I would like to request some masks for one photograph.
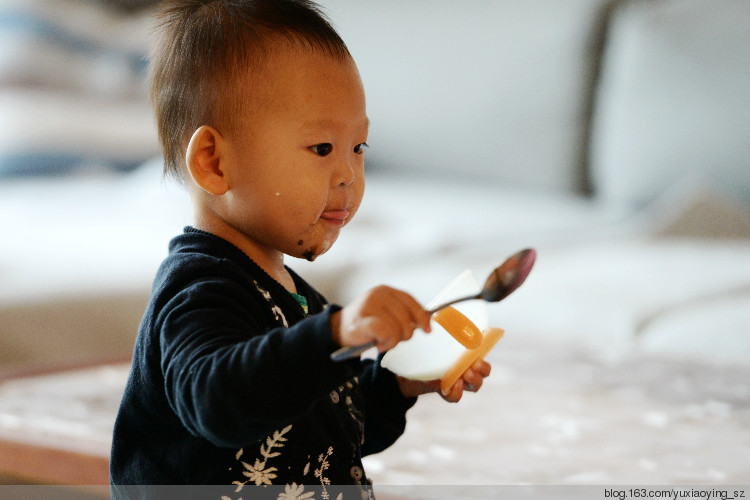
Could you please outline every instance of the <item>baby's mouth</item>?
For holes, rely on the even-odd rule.
[[[349,215],[349,210],[343,209],[333,209],[331,210],[327,210],[322,213],[319,219],[321,219],[339,227],[343,227],[345,224]]]
[[[349,209],[325,209],[319,217],[318,221],[322,221],[332,226],[337,230],[345,226],[351,213]],[[327,238],[326,242],[322,247],[318,246],[306,249],[301,255],[309,261],[313,261],[318,255],[327,251],[336,239],[336,233],[331,233]],[[298,246],[306,245],[304,240],[298,240]],[[317,222],[310,227],[311,231],[316,226]]]

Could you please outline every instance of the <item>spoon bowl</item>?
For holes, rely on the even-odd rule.
[[[442,304],[429,310],[432,314],[446,307],[462,301],[479,299],[489,302],[499,302],[508,296],[523,284],[530,272],[534,264],[536,257],[536,253],[534,249],[524,249],[511,256],[498,267],[491,272],[484,284],[482,289],[478,294],[461,297]]]

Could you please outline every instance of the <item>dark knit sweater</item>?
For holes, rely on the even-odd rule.
[[[234,484],[240,491],[243,485],[270,484],[367,484],[360,457],[386,449],[404,432],[406,411],[415,402],[400,395],[394,375],[370,360],[334,363],[328,357],[338,346],[332,341],[329,318],[337,306],[328,307],[323,297],[290,269],[299,294],[307,299],[309,310],[307,316],[295,298],[236,247],[216,236],[189,227],[170,242],[169,254],[158,271],[137,338],[132,367],[114,429],[111,463],[111,484]]]

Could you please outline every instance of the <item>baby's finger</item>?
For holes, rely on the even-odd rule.
[[[420,328],[427,333],[431,330],[431,314],[423,308],[419,302],[406,292],[401,292],[400,299],[402,304],[409,317],[409,327],[412,332],[414,328]]]
[[[464,382],[464,389],[471,392],[477,392],[481,387],[483,383],[484,378],[476,371],[470,368],[463,374],[462,378]]]
[[[403,340],[403,335],[402,326],[400,322],[391,317],[380,321],[378,330],[373,332],[376,337],[376,343],[379,351],[384,352],[391,349],[396,346],[399,342]]]
[[[474,371],[484,378],[489,377],[491,370],[491,364],[483,360],[477,360],[471,367]]]
[[[394,332],[398,337],[395,342],[411,339],[411,338],[416,327],[412,312],[407,304],[400,301],[393,305],[393,306],[389,312],[389,318],[391,321]]]
[[[400,340],[398,332],[400,325],[391,316],[374,316],[365,319],[360,324],[362,330],[368,332],[369,340],[374,341],[378,351],[383,352],[393,348]]]
[[[459,402],[463,394],[464,388],[464,383],[462,379],[459,379],[450,389],[448,393],[440,393],[443,399],[448,402],[455,403]]]

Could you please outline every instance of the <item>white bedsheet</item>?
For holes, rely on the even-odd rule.
[[[49,297],[139,289],[149,286],[159,262],[166,256],[168,239],[191,220],[190,206],[186,193],[175,184],[164,183],[160,178],[158,162],[147,164],[131,174],[106,173],[71,177],[22,179],[0,183],[0,221],[5,233],[0,249],[0,302],[11,303],[37,300]]]
[[[684,223],[684,214],[701,215],[685,196],[653,213],[626,214],[583,199],[515,192],[445,181],[395,180],[372,175],[360,213],[331,252],[312,263],[291,258],[289,263],[333,300],[343,302],[380,282],[403,288],[425,302],[458,273],[470,267],[480,279],[507,256],[526,245],[538,248],[538,261],[527,282],[503,303],[490,306],[491,324],[507,331],[489,358],[494,370],[480,394],[468,394],[460,404],[448,407],[437,396],[428,396],[410,412],[406,435],[393,447],[366,460],[368,471],[379,485],[464,484],[748,484],[747,428],[750,423],[750,239],[676,237],[675,221]],[[81,349],[87,357],[128,353],[154,272],[167,250],[167,241],[191,220],[190,204],[181,187],[161,181],[158,161],[129,174],[13,182],[0,185],[0,223],[4,229],[0,250],[0,368],[26,355],[75,360],[64,353]],[[713,212],[715,221],[743,224],[728,211]]]
[[[526,246],[538,248],[539,259],[526,284],[504,303],[490,306],[492,324],[518,334],[580,341],[615,352],[636,346],[652,351],[668,351],[742,362],[750,357],[750,308],[746,307],[750,293],[750,238],[725,239],[663,236],[665,226],[680,216],[662,206],[658,212],[632,215],[580,198],[511,191],[453,181],[390,178],[374,175],[370,178],[362,209],[331,251],[312,263],[292,258],[287,262],[331,299],[343,303],[380,282],[407,290],[425,302],[462,270],[472,269],[480,281],[501,259]],[[174,182],[161,180],[160,162],[154,160],[132,173],[16,181],[0,184],[0,223],[5,230],[0,250],[0,309],[16,304],[53,303],[58,300],[136,293],[146,294],[158,264],[166,254],[168,241],[191,221],[191,207],[185,191]],[[672,204],[686,213],[685,195]],[[45,339],[48,332],[33,332]]]
[[[329,284],[324,275],[319,280],[346,301],[381,281],[408,290],[425,303],[463,269],[470,268],[480,281],[503,259],[528,245],[538,249],[537,263],[525,285],[503,303],[489,306],[491,325],[507,329],[508,333],[587,344],[612,357],[633,349],[726,362],[750,364],[750,217],[737,206],[691,185],[681,186],[647,211],[629,214],[584,199],[514,192],[498,192],[496,188],[415,182],[387,183],[377,178],[368,192],[359,222],[321,262],[349,264],[352,269]],[[713,236],[703,234],[708,223]]]

